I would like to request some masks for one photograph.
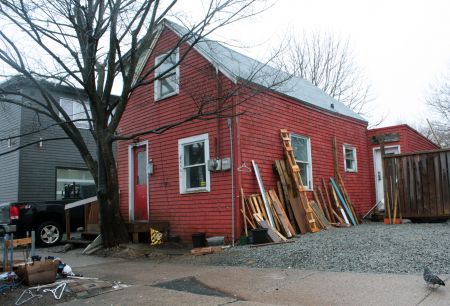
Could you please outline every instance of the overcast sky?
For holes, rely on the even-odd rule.
[[[406,123],[414,124],[424,122],[426,117],[431,117],[425,105],[425,98],[430,85],[442,74],[450,69],[450,0],[409,1],[329,0],[279,0],[267,11],[257,16],[221,30],[212,37],[228,40],[236,40],[249,47],[242,51],[258,59],[268,55],[268,50],[279,45],[287,31],[301,34],[310,31],[324,31],[350,41],[350,45],[358,63],[365,71],[372,87],[376,109],[379,114],[388,114],[383,125]],[[190,10],[196,11],[193,1],[188,0]]]

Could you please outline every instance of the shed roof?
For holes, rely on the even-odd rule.
[[[314,85],[310,82],[300,77],[292,76],[281,70],[273,67],[244,55],[225,46],[216,41],[205,39],[201,39],[194,47],[197,51],[229,78],[236,82],[239,80],[248,80],[258,85],[269,88],[274,91],[313,106],[335,113],[346,116],[367,122],[367,120]],[[179,36],[183,36],[189,33],[187,28],[165,19],[165,25]]]

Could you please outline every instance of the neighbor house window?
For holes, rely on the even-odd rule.
[[[210,174],[207,168],[207,162],[209,159],[209,145],[208,134],[204,134],[196,136],[182,139],[179,140],[179,156],[180,178],[180,193],[185,193],[203,191],[210,191]]]
[[[296,162],[300,169],[300,173],[303,184],[307,189],[312,189],[312,173],[311,154],[310,139],[307,137],[291,134],[291,141]]]
[[[346,173],[347,172],[356,172],[357,170],[357,163],[356,152],[356,148],[350,145],[345,145],[343,146],[344,152],[344,160],[345,164],[344,164]]]
[[[91,174],[88,170],[78,169],[57,168],[56,173],[56,199],[61,199],[64,195],[64,189],[65,185],[68,185],[73,183],[81,185],[88,185],[95,184],[94,180]]]
[[[178,94],[179,92],[179,65],[176,64],[179,62],[179,49],[177,49],[170,54],[165,53],[155,58],[155,64],[157,67],[155,73],[154,91],[154,95],[155,101]]]
[[[63,98],[59,100],[61,106],[64,110],[71,120],[81,120],[73,122],[75,126],[81,129],[89,129],[89,122],[87,121],[88,117],[84,108],[82,102],[69,99]],[[90,118],[91,116],[89,103],[85,103],[86,108]],[[60,114],[60,117],[63,118],[62,114]]]

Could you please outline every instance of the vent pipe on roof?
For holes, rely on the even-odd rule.
[[[334,108],[334,103],[331,103],[330,106],[333,110]]]

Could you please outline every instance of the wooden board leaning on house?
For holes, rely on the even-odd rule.
[[[315,219],[313,211],[310,206],[302,180],[300,173],[300,169],[296,162],[288,131],[285,129],[280,129],[280,134],[284,149],[286,157],[287,167],[290,171],[292,179],[295,183],[296,191],[297,192],[305,212],[307,224],[310,232],[314,232],[320,231]]]
[[[296,234],[297,233],[305,234],[308,230],[308,225],[306,219],[306,215],[302,205],[299,198],[295,194],[293,188],[293,182],[286,168],[286,164],[284,160],[275,160],[275,167],[280,179],[287,205],[288,208],[289,218],[292,224],[295,224],[299,230],[296,230]]]

